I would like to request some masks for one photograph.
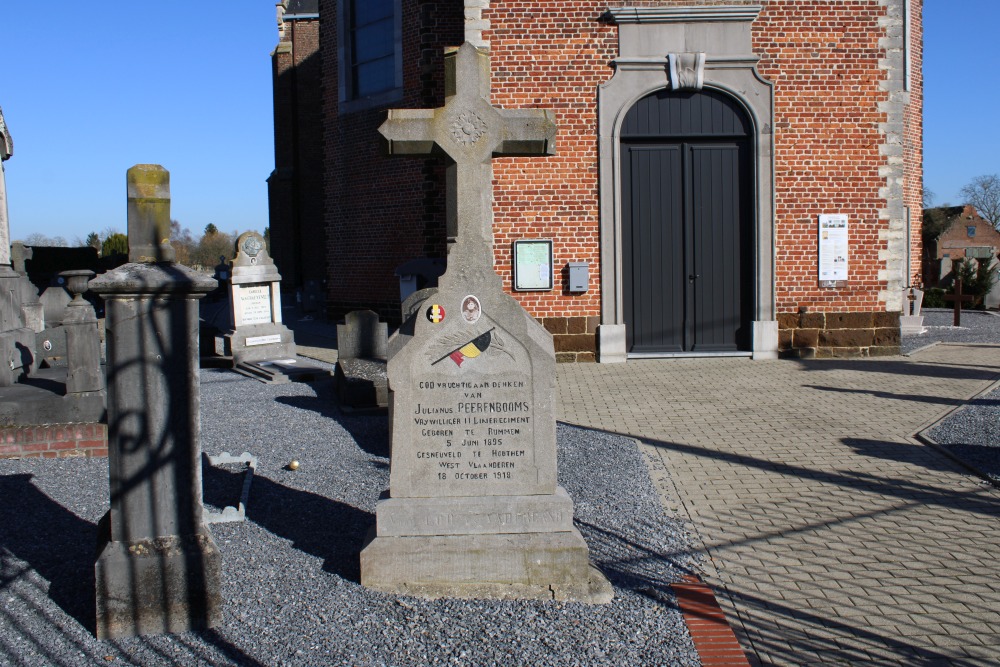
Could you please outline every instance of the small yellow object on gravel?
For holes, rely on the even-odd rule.
[[[298,460],[293,460],[287,465],[288,469],[294,471],[298,469],[300,464]]]

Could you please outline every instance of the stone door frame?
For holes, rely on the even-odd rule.
[[[679,54],[705,54],[699,58],[689,58],[687,62],[697,62],[697,71],[683,77],[684,88],[699,87],[718,91],[736,100],[752,122],[751,138],[754,187],[754,300],[752,354],[755,359],[777,357],[778,331],[775,312],[774,241],[773,87],[755,69],[759,58],[752,51],[750,25],[762,9],[757,6],[626,7],[608,10],[607,17],[619,26],[619,57],[613,61],[614,76],[598,87],[600,229],[601,324],[598,329],[599,362],[626,362],[627,356],[622,285],[622,231],[620,129],[628,111],[645,95],[666,88],[684,89],[670,80],[671,64],[680,61]]]

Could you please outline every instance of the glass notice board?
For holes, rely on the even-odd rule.
[[[513,257],[514,289],[518,291],[544,291],[553,289],[553,242],[549,239],[525,239],[514,241]]]

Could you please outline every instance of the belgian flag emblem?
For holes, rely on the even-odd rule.
[[[445,316],[445,310],[440,304],[434,304],[428,308],[426,312],[427,318],[430,322],[437,324],[444,320]]]
[[[490,345],[492,341],[492,334],[493,328],[437,360],[432,365],[436,364],[449,357],[453,362],[460,367],[465,360],[475,358],[481,355]]]

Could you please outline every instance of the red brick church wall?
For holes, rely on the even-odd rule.
[[[753,26],[754,51],[762,56],[758,71],[775,86],[775,285],[777,313],[797,316],[801,309],[814,314],[860,313],[865,325],[845,339],[843,318],[820,339],[846,353],[892,352],[898,345],[898,333],[873,332],[876,312],[881,329],[899,328],[880,296],[887,286],[882,255],[887,247],[885,152],[886,54],[879,41],[885,37],[885,0],[846,0],[842,2],[767,3]],[[569,261],[590,261],[591,290],[582,296],[566,294],[561,280],[553,292],[517,294],[518,300],[555,333],[563,329],[565,318],[595,316],[599,314],[597,126],[596,87],[612,76],[608,63],[616,56],[617,28],[596,20],[608,3],[592,2],[563,3],[554,12],[549,2],[492,2],[484,14],[492,26],[483,36],[490,44],[494,72],[493,102],[501,106],[554,108],[559,126],[558,155],[544,159],[496,159],[496,265],[510,290],[511,240],[530,236],[553,237],[556,269]],[[920,75],[920,2],[913,2],[912,88],[905,118],[904,197],[915,227],[910,240],[919,249],[922,79]],[[817,214],[847,213],[851,222],[851,279],[845,289],[820,289],[817,285]],[[691,5],[685,0],[628,3],[632,5]],[[784,317],[782,328],[795,328],[795,318]],[[919,267],[919,252],[913,253],[912,267]],[[785,347],[791,347],[791,335],[785,335]]]
[[[285,21],[281,40],[272,54],[272,70],[274,107],[275,169],[268,179],[271,254],[282,276],[284,288],[301,287],[306,280],[321,282],[326,278],[323,212],[323,142],[321,96],[323,70],[320,58],[320,20],[315,18]]]
[[[896,158],[886,140],[887,52],[882,46],[889,0],[845,0],[838,2],[766,2],[752,29],[754,49],[761,57],[759,72],[774,85],[775,295],[783,346],[792,349],[801,314],[846,326],[841,314],[852,313],[865,324],[841,351],[862,354],[892,351],[899,343],[892,305],[885,259],[889,233],[886,167]],[[610,64],[617,53],[617,27],[599,19],[609,3],[593,0],[563,3],[494,0],[483,10],[493,69],[493,102],[501,107],[554,108],[559,128],[557,156],[541,158],[502,158],[495,160],[495,262],[507,290],[511,289],[511,241],[521,238],[554,238],[556,286],[552,292],[515,293],[516,298],[554,334],[561,358],[592,359],[600,306],[597,114],[596,88],[614,74]],[[358,307],[374,307],[385,317],[398,319],[398,282],[391,269],[408,259],[444,254],[444,205],[441,169],[419,160],[390,159],[379,156],[375,140],[384,109],[338,115],[335,0],[323,0],[324,134],[326,252],[332,315]],[[462,41],[462,3],[455,0],[404,2],[403,45],[405,97],[392,107],[431,107],[443,104],[442,51]],[[920,75],[920,0],[914,0],[911,27],[911,83],[901,136],[903,204],[910,208],[912,247],[919,248],[922,79]],[[851,222],[851,280],[845,289],[820,289],[817,285],[817,216],[821,213],[847,213]],[[570,260],[590,263],[590,290],[584,294],[569,294],[563,269]],[[627,5],[691,5],[690,0],[633,1]],[[866,330],[896,328],[878,338]],[[919,266],[919,252],[913,251],[910,272]],[[830,342],[839,338],[820,331],[816,338]]]
[[[385,107],[339,114],[336,0],[322,0],[321,48],[325,72],[323,88],[326,252],[328,276],[329,315],[336,317],[355,309],[372,309],[391,322],[399,321],[399,281],[393,270],[406,261],[420,257],[445,257],[445,225],[444,172],[441,166],[422,159],[386,158],[379,153],[377,128],[385,119]],[[463,9],[459,0],[435,0],[422,2],[403,2],[403,53],[404,98],[390,106],[402,108],[426,108],[444,105],[443,59],[445,47],[462,43]]]

